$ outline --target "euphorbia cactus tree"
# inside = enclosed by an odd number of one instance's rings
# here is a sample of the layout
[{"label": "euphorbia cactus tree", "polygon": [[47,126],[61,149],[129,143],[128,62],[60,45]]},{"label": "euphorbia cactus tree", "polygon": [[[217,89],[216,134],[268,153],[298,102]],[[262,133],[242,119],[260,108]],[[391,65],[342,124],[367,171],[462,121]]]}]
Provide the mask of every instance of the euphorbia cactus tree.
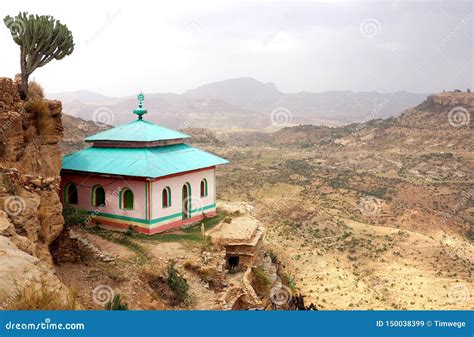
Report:
[{"label": "euphorbia cactus tree", "polygon": [[66,25],[62,24],[51,16],[40,15],[29,15],[25,11],[14,18],[7,16],[4,19],[4,23],[10,31],[14,41],[20,46],[21,76],[21,81],[20,94],[23,99],[27,97],[28,91],[28,79],[35,69],[43,66],[54,59],[59,60],[72,53],[74,49],[73,35]]}]

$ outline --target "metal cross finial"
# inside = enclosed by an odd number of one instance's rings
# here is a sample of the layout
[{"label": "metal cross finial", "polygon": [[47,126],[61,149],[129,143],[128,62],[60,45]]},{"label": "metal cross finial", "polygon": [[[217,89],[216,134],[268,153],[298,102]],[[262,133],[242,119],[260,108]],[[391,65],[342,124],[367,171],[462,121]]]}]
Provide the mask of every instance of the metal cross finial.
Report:
[{"label": "metal cross finial", "polygon": [[140,92],[138,96],[137,96],[139,103],[139,108],[142,108],[143,106],[144,96],[143,92]]},{"label": "metal cross finial", "polygon": [[140,92],[137,97],[139,104],[138,108],[133,110],[134,114],[138,115],[138,119],[141,120],[143,119],[143,115],[147,113],[147,110],[143,108],[144,95],[143,92]]}]

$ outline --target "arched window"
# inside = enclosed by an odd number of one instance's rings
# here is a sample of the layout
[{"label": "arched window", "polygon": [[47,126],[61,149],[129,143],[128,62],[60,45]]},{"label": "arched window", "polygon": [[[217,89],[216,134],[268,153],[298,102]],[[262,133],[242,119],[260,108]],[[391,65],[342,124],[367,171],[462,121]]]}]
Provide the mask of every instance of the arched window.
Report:
[{"label": "arched window", "polygon": [[64,200],[66,204],[78,204],[78,194],[76,185],[72,183],[68,183],[65,187],[64,194]]},{"label": "arched window", "polygon": [[97,185],[93,187],[92,192],[92,206],[96,207],[100,207],[105,206],[105,191],[103,187],[99,185]]},{"label": "arched window", "polygon": [[171,205],[171,192],[170,187],[165,187],[162,192],[162,207],[165,208],[170,207]]},{"label": "arched window", "polygon": [[207,180],[205,179],[203,179],[200,184],[200,195],[201,197],[205,197],[208,196],[208,187]]},{"label": "arched window", "polygon": [[121,209],[132,210],[134,206],[134,197],[133,193],[130,189],[126,188],[123,188],[120,195],[120,207]]}]

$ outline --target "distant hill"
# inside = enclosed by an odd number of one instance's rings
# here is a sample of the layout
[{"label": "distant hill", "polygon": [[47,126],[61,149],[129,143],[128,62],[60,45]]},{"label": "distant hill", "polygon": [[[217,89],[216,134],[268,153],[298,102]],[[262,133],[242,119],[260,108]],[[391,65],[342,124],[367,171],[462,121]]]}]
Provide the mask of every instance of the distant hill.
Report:
[{"label": "distant hill", "polygon": [[108,129],[112,126],[104,125],[97,125],[91,121],[86,121],[82,119],[67,115],[62,115],[63,134],[63,138],[60,143],[60,147],[63,155],[65,155],[79,150],[85,147],[89,146],[84,141],[85,138],[89,136]]},{"label": "distant hill", "polygon": [[[238,78],[207,84],[180,94],[163,93],[146,94],[145,104],[150,113],[145,117],[164,126],[176,128],[245,129],[259,130],[289,125],[308,124],[338,125],[378,118],[384,118],[398,115],[406,109],[423,101],[427,95],[405,92],[385,93],[371,92],[331,91],[319,93],[304,92],[288,94],[278,91],[274,83],[263,83],[251,78]],[[131,120],[131,114],[137,103],[134,95],[123,97],[110,97],[87,91],[47,94],[48,98],[62,100],[64,113],[87,120],[99,119],[107,124],[117,125]],[[284,125],[272,123],[272,111],[284,111]]]},{"label": "distant hill", "polygon": [[188,91],[184,95],[191,97],[205,99],[218,99],[247,110],[258,112],[264,112],[284,95],[282,92],[278,91],[274,83],[263,83],[251,78],[236,78],[207,84]]},{"label": "distant hill", "polygon": [[472,151],[473,133],[473,124],[471,118],[474,114],[474,93],[439,93],[428,97],[425,101],[413,108],[408,109],[399,116],[386,119],[378,119],[369,121],[365,123],[356,123],[336,128],[321,126],[304,125],[284,128],[272,134],[270,141],[279,144],[298,144],[306,146],[324,146],[335,149],[340,147],[357,149],[368,148],[381,150],[412,151],[436,151],[440,149],[458,151]]},{"label": "distant hill", "polygon": [[278,91],[274,83],[263,83],[251,78],[240,78],[210,83],[186,92],[185,95],[203,99],[210,98],[224,101],[245,109],[263,114],[270,114],[273,110],[281,107],[290,111],[296,125],[304,120],[316,121],[325,124],[342,124],[376,118],[384,118],[400,114],[403,110],[418,104],[426,98],[427,94],[419,94],[402,91],[393,93],[363,92],[356,93],[349,91],[330,91],[319,93],[304,92],[287,94]]},{"label": "distant hill", "polygon": [[91,91],[83,90],[78,91],[57,93],[51,93],[47,94],[48,98],[67,102],[71,102],[76,101],[80,102],[84,104],[113,104],[123,99],[120,98],[105,96]]}]

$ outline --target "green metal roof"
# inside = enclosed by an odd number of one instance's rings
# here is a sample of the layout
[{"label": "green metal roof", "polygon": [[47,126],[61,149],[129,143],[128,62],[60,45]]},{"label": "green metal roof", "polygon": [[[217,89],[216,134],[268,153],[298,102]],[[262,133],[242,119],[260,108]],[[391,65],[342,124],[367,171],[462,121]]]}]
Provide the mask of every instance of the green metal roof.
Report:
[{"label": "green metal roof", "polygon": [[129,141],[138,142],[150,142],[155,141],[188,138],[191,136],[166,128],[144,120],[139,119],[130,123],[122,125],[116,127],[96,134],[88,137],[84,140],[87,142],[102,141],[121,141],[125,142]]},{"label": "green metal roof", "polygon": [[86,172],[130,176],[155,178],[202,168],[229,163],[224,159],[193,147],[187,144],[176,144],[161,147],[143,148],[109,148],[91,147],[63,157],[62,164],[62,169]]}]

